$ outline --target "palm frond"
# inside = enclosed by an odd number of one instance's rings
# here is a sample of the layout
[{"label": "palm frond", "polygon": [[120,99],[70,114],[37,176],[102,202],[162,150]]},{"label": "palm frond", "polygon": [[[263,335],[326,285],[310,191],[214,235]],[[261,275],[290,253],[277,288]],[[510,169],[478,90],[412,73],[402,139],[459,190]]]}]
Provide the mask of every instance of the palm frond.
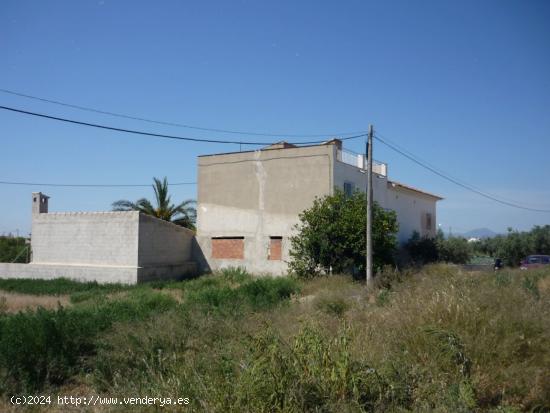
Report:
[{"label": "palm frond", "polygon": [[136,210],[149,215],[193,229],[196,218],[196,210],[194,206],[197,203],[191,199],[186,200],[177,205],[171,204],[171,198],[169,194],[168,181],[166,177],[161,180],[155,177],[153,185],[156,203],[156,209],[148,199],[142,198],[134,202],[123,200],[116,201],[112,205],[114,211],[123,211]]},{"label": "palm frond", "polygon": [[112,203],[112,207],[113,211],[126,211],[139,210],[139,207],[134,203],[128,200],[119,200]]},{"label": "palm frond", "polygon": [[151,215],[156,216],[156,211],[150,201],[145,198],[142,198],[135,202],[137,206],[139,211],[148,215]]}]

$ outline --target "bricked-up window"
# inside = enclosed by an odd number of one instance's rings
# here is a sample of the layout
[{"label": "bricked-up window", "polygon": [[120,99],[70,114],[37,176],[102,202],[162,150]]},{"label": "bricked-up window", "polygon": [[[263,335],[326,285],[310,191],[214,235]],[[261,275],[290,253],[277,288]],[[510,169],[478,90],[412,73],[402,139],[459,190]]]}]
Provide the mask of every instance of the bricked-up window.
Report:
[{"label": "bricked-up window", "polygon": [[280,236],[271,236],[270,239],[268,258],[270,260],[282,260],[282,237]]},{"label": "bricked-up window", "polygon": [[211,239],[212,251],[211,257],[217,259],[244,259],[244,237],[216,237]]}]

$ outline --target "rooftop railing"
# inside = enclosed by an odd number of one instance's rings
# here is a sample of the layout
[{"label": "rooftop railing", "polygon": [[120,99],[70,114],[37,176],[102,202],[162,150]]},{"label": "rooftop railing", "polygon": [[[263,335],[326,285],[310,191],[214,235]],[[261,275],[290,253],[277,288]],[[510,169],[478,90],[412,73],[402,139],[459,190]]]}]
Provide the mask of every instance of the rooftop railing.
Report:
[{"label": "rooftop railing", "polygon": [[[348,150],[337,150],[337,160],[352,166],[362,169],[366,169],[365,155],[356,153]],[[380,175],[387,176],[387,164],[374,160],[373,161],[373,172]]]}]

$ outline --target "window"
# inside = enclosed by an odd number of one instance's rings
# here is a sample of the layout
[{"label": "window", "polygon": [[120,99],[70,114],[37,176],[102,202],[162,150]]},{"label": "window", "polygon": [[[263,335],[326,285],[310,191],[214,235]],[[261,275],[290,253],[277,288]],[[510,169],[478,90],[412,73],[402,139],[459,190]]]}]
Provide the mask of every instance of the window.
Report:
[{"label": "window", "polygon": [[244,237],[216,237],[211,239],[211,247],[212,245],[211,257],[217,259],[244,259]]},{"label": "window", "polygon": [[344,182],[344,193],[346,197],[351,197],[354,191],[354,184],[350,182]]},{"label": "window", "polygon": [[542,262],[542,264],[550,264],[550,257],[546,256],[542,256],[541,258]]},{"label": "window", "polygon": [[282,237],[280,236],[271,236],[270,239],[268,256],[268,260],[282,260]]},{"label": "window", "polygon": [[426,230],[432,230],[432,215],[431,213],[427,213],[426,216]]}]

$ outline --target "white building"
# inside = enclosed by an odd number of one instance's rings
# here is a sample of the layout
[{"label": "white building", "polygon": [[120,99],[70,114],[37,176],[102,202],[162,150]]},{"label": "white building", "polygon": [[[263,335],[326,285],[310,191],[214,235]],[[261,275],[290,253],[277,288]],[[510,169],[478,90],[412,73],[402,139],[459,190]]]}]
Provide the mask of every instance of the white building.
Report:
[{"label": "white building", "polygon": [[[243,266],[253,273],[282,274],[286,272],[289,255],[289,238],[294,232],[294,225],[298,223],[298,214],[311,206],[315,198],[334,193],[335,187],[350,192],[356,189],[364,191],[366,187],[366,178],[364,156],[343,150],[341,141],[333,140],[321,145],[299,147],[283,142],[275,144],[261,150],[201,156],[198,159],[198,175],[197,238],[202,254],[200,264],[203,269],[216,269],[231,266]],[[409,239],[414,230],[425,236],[436,236],[436,203],[443,198],[388,179],[388,165],[376,162],[374,166],[373,188],[374,198],[383,208],[396,210],[399,225],[398,240],[402,243]]]}]

